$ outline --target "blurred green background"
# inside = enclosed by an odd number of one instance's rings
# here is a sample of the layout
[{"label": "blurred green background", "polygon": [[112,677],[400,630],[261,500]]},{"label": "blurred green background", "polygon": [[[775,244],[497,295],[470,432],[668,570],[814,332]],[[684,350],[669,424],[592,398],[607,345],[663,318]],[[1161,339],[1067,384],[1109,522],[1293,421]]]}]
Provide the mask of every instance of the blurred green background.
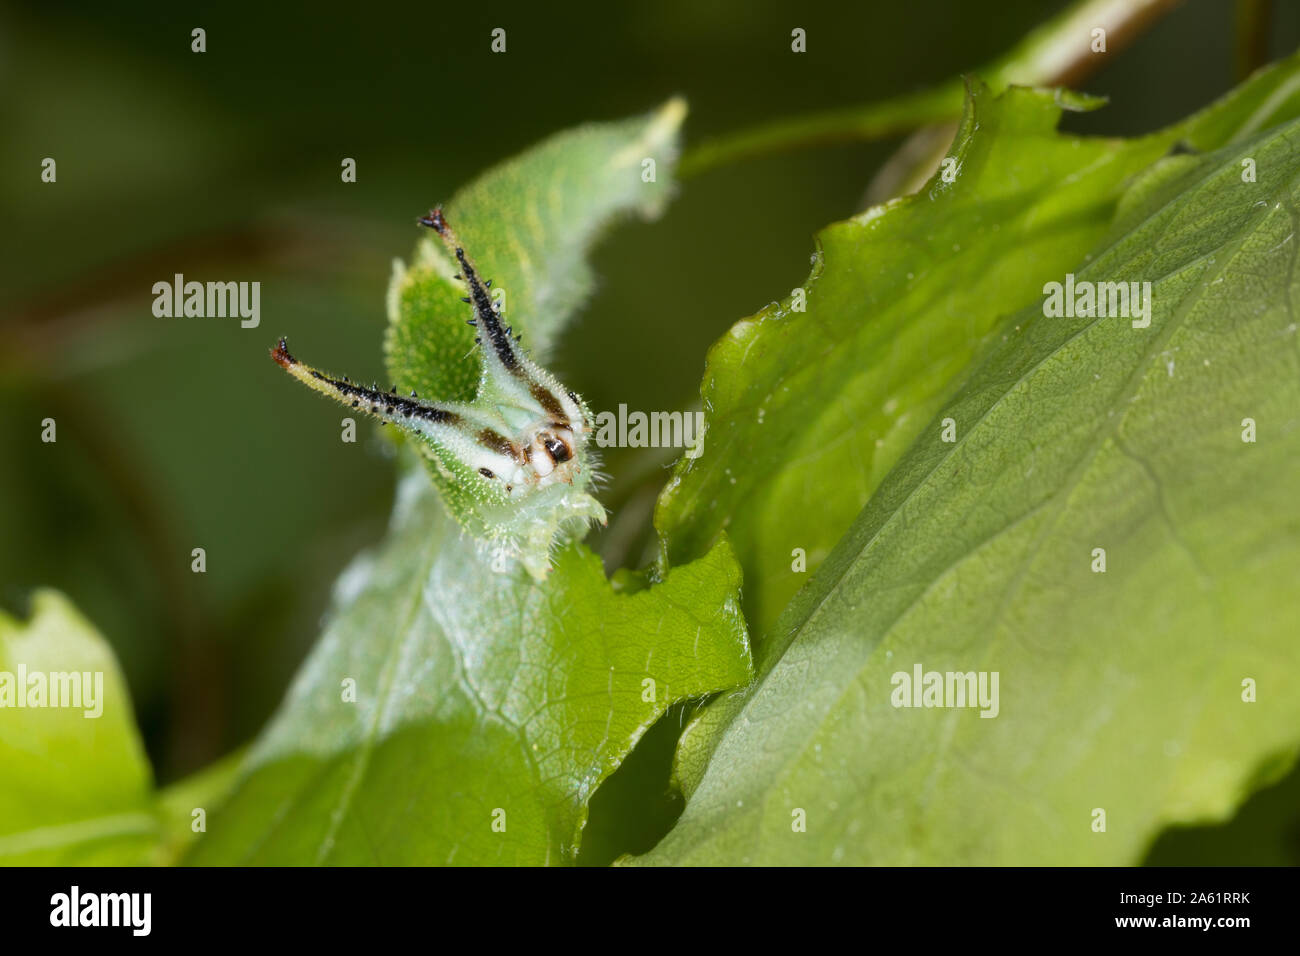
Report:
[{"label": "blurred green background", "polygon": [[[992,59],[1065,4],[1033,0],[706,4],[675,0],[650,4],[492,4],[339,5],[134,3],[126,7],[54,2],[0,9],[0,208],[4,208],[0,387],[0,606],[23,615],[31,588],[50,584],[68,593],[109,639],[123,663],[158,781],[168,783],[248,741],[266,720],[317,633],[333,579],[356,551],[382,536],[394,484],[386,445],[368,423],[353,446],[339,441],[339,416],[278,373],[265,351],[283,333],[317,364],[360,378],[384,379],[381,349],[391,259],[408,256],[417,237],[414,218],[489,165],[566,126],[641,113],[678,92],[690,100],[686,144],[769,120],[914,91]],[[602,285],[551,365],[597,408],[687,409],[697,397],[705,350],[732,322],[785,295],[807,275],[815,230],[860,210],[867,183],[898,143],[829,146],[755,159],[688,180],[661,222],[616,227],[594,255]],[[1237,82],[1232,2],[1191,0],[1160,21],[1083,85],[1112,99],[1106,110],[1068,118],[1076,132],[1131,135],[1154,129],[1201,107]],[[1161,839],[1151,862],[1175,862],[1220,849],[1235,862],[1300,862],[1300,777],[1258,796],[1236,823],[1269,836],[1209,827]],[[150,286],[179,272],[190,278],[262,282],[261,327],[243,330],[235,319],[156,319]],[[661,466],[610,454],[611,499],[626,506],[604,547],[610,563],[638,563]],[[1275,3],[1267,55],[1290,53],[1300,42],[1300,8]],[[489,52],[491,29],[507,29],[508,53]],[[790,30],[807,30],[808,53],[790,54]],[[42,158],[57,159],[57,184],[40,182]],[[43,418],[57,419],[58,443],[39,441]],[[357,159],[358,182],[340,182],[342,158]],[[190,573],[193,547],[206,548],[207,573]],[[207,53],[190,52],[192,28],[207,30]]]}]

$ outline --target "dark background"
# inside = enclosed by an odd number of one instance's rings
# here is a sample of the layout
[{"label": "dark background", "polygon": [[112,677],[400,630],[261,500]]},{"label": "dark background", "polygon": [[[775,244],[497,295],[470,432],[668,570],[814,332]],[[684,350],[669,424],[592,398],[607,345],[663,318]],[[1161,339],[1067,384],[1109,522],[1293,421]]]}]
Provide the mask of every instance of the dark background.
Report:
[{"label": "dark background", "polygon": [[[293,4],[57,3],[0,8],[0,278],[0,608],[23,615],[31,589],[48,584],[67,592],[113,644],[128,676],[146,743],[162,784],[203,766],[257,734],[316,635],[332,581],[351,556],[383,535],[394,471],[372,425],[361,426],[357,445],[340,443],[337,418],[278,373],[265,351],[286,333],[327,367],[381,380],[385,295],[393,257],[408,257],[416,238],[414,217],[495,162],[566,126],[642,113],[678,92],[690,101],[686,143],[775,119],[920,89],[992,59],[1064,4],[1032,0],[716,4],[678,0],[631,4]],[[697,396],[706,347],[730,326],[805,279],[815,230],[859,210],[867,183],[897,143],[825,146],[726,166],[687,182],[661,222],[615,228],[594,255],[602,287],[556,351],[555,370],[598,408],[687,408]],[[1235,85],[1232,2],[1189,0],[1082,85],[1112,98],[1106,110],[1068,117],[1070,129],[1093,134],[1142,134],[1194,111]],[[1300,862],[1300,776],[1255,797],[1234,824],[1165,836],[1152,861]],[[179,272],[190,278],[262,282],[261,327],[245,330],[234,319],[155,319],[150,286]],[[1286,55],[1300,42],[1298,5],[1277,2],[1268,54]],[[508,54],[489,53],[491,29],[507,29]],[[58,420],[58,444],[39,442],[42,418]],[[790,54],[790,29],[807,30],[808,53]],[[357,159],[358,183],[340,183],[342,157]],[[191,548],[207,549],[207,574],[190,573]],[[57,159],[58,183],[40,182],[40,161]],[[207,53],[192,54],[190,30],[207,29]],[[607,459],[618,494],[621,460]]]}]

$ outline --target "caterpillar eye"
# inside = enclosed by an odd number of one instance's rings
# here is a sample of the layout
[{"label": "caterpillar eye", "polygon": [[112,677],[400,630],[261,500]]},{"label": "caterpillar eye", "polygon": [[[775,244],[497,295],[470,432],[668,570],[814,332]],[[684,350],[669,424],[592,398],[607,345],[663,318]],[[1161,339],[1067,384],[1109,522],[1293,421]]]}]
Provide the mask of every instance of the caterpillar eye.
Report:
[{"label": "caterpillar eye", "polygon": [[568,461],[574,456],[571,447],[566,443],[557,438],[550,438],[544,442],[544,446],[552,458],[557,464]]},{"label": "caterpillar eye", "polygon": [[539,477],[545,478],[551,475],[558,466],[575,458],[576,452],[571,440],[571,434],[565,426],[564,432],[544,431],[536,434],[530,447],[529,459],[533,469]]}]

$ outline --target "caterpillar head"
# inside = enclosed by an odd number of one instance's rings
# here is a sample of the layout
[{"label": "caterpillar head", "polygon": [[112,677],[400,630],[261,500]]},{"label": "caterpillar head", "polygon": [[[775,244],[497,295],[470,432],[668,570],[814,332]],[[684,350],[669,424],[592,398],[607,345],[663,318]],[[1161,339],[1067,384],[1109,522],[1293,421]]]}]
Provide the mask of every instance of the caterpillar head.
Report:
[{"label": "caterpillar head", "polygon": [[590,448],[591,414],[583,400],[525,354],[480,275],[441,212],[437,208],[418,221],[438,233],[461,272],[455,277],[464,283],[481,357],[480,384],[473,402],[430,402],[411,392],[409,397],[398,394],[395,386],[387,392],[324,373],[297,361],[282,338],[271,354],[275,361],[300,381],[319,392],[395,426],[413,437],[434,466],[434,477],[450,510],[490,553],[495,570],[504,570],[516,560],[537,578],[545,577],[553,548],[564,537],[582,532],[593,519],[605,523],[605,512],[590,491],[595,473],[594,449]]}]

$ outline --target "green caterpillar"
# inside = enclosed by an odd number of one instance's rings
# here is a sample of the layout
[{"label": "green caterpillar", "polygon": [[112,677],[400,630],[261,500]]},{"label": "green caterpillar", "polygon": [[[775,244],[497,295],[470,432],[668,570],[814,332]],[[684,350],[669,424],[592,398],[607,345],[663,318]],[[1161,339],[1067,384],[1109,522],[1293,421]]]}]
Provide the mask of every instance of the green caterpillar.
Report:
[{"label": "green caterpillar", "polygon": [[485,544],[494,569],[505,572],[517,560],[539,581],[550,570],[552,549],[563,536],[584,531],[591,521],[606,522],[604,509],[589,491],[595,476],[594,449],[589,446],[593,418],[583,399],[526,356],[489,292],[491,282],[481,277],[439,208],[418,221],[438,234],[461,270],[455,278],[464,284],[481,355],[480,381],[474,400],[468,403],[427,401],[412,391],[409,397],[362,386],[303,364],[291,355],[283,337],[271,351],[272,358],[295,378],[312,389],[402,429],[435,464],[441,490],[465,529]]}]

